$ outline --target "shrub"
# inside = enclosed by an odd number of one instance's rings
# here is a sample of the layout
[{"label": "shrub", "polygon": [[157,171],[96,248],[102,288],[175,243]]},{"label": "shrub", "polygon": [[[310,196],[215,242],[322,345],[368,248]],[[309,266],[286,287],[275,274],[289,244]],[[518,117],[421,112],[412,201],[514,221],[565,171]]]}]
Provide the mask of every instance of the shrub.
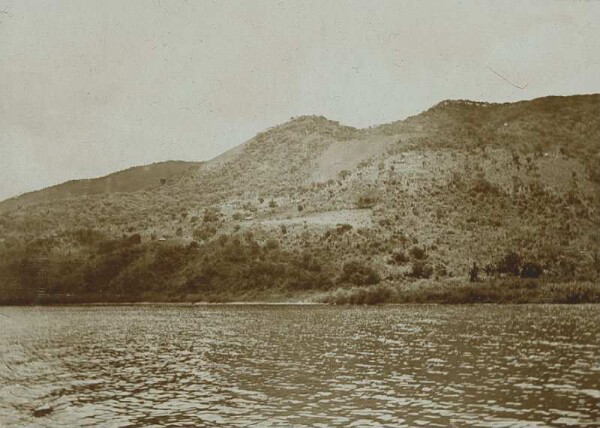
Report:
[{"label": "shrub", "polygon": [[543,267],[538,263],[534,262],[528,262],[523,265],[520,275],[523,278],[537,278],[542,275],[543,271]]},{"label": "shrub", "polygon": [[448,271],[446,266],[441,264],[436,267],[436,276],[439,277],[443,277],[448,276]]},{"label": "shrub", "polygon": [[356,285],[372,285],[378,283],[381,279],[379,275],[372,267],[365,265],[359,261],[351,261],[344,264],[342,273],[339,279],[339,283],[350,283]]},{"label": "shrub", "polygon": [[153,261],[150,266],[150,271],[156,274],[163,275],[167,275],[172,273],[179,269],[185,262],[186,256],[186,248],[178,246],[162,246],[158,248]]},{"label": "shrub", "polygon": [[221,213],[219,208],[218,207],[214,207],[212,208],[206,208],[203,215],[203,222],[207,223],[211,222],[215,222],[219,220]]},{"label": "shrub", "polygon": [[340,235],[352,230],[353,226],[349,224],[338,224],[337,226],[336,233]]},{"label": "shrub", "polygon": [[405,264],[410,260],[404,251],[398,251],[393,253],[390,260],[390,264],[401,265]]},{"label": "shrub", "polygon": [[350,172],[346,170],[343,170],[338,173],[338,177],[342,180],[344,180],[352,174]]},{"label": "shrub", "polygon": [[410,274],[411,277],[418,278],[430,278],[433,273],[433,268],[425,262],[419,261],[415,261],[417,262],[413,262]]},{"label": "shrub", "polygon": [[596,155],[590,162],[588,166],[588,176],[589,180],[595,183],[600,184],[600,158]]},{"label": "shrub", "polygon": [[473,186],[473,192],[491,195],[498,195],[501,193],[499,188],[495,185],[491,183],[486,179],[482,177],[480,177],[474,181]]},{"label": "shrub", "polygon": [[230,262],[239,263],[247,261],[248,255],[247,247],[242,244],[238,237],[230,239],[225,243],[223,250],[223,258]]},{"label": "shrub", "polygon": [[193,232],[193,236],[195,240],[201,241],[205,241],[209,239],[215,235],[217,231],[215,227],[204,225],[203,227],[195,229]]},{"label": "shrub", "polygon": [[366,209],[374,207],[378,201],[378,199],[376,196],[369,194],[364,194],[359,197],[356,204],[357,208],[362,209]]},{"label": "shrub", "polygon": [[462,189],[464,186],[464,182],[463,178],[461,174],[455,171],[454,171],[449,182],[449,185],[458,189]]},{"label": "shrub", "polygon": [[105,240],[101,242],[100,241],[98,248],[98,253],[101,254],[106,254],[112,252],[116,250],[120,247],[120,241],[118,240]]},{"label": "shrub", "polygon": [[268,239],[264,246],[265,250],[272,251],[270,250],[275,250],[279,248],[279,242],[275,239]]},{"label": "shrub", "polygon": [[141,235],[138,233],[131,235],[128,239],[128,240],[132,245],[136,245],[141,244]]},{"label": "shrub", "polygon": [[82,245],[91,245],[96,243],[100,241],[103,237],[102,233],[93,229],[80,229],[73,232],[72,235],[76,242]]},{"label": "shrub", "polygon": [[426,258],[428,256],[423,248],[417,246],[413,246],[409,251],[410,255],[414,258],[418,260],[422,260]]},{"label": "shrub", "polygon": [[269,208],[276,208],[278,206],[275,200],[271,199],[269,203]]},{"label": "shrub", "polygon": [[242,209],[246,211],[255,212],[257,211],[257,209],[254,205],[249,202],[243,204]]},{"label": "shrub", "polygon": [[520,272],[521,262],[521,257],[515,251],[510,251],[498,262],[497,269],[497,273],[503,273],[508,274],[514,276],[518,276]]}]

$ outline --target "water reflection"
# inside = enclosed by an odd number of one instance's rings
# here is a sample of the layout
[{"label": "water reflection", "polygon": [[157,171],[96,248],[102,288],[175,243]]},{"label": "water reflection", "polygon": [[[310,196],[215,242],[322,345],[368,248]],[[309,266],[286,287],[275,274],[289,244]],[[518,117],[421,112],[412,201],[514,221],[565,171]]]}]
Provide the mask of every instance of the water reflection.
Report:
[{"label": "water reflection", "polygon": [[[444,426],[453,425],[504,426],[589,425],[600,423],[600,314],[595,306],[407,306],[374,308],[219,306],[215,307],[121,307],[3,308],[1,312],[10,316],[0,319],[0,421],[6,425],[49,426],[163,426],[167,425],[188,426]],[[48,413],[35,417],[34,410],[48,408]]]}]

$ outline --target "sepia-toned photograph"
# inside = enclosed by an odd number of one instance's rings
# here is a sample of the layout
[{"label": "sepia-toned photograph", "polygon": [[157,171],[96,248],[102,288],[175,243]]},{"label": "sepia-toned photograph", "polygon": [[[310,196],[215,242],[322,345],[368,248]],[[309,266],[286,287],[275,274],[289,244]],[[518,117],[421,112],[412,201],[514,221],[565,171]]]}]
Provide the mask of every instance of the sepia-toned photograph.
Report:
[{"label": "sepia-toned photograph", "polygon": [[0,427],[600,427],[600,0],[380,0],[0,0]]}]

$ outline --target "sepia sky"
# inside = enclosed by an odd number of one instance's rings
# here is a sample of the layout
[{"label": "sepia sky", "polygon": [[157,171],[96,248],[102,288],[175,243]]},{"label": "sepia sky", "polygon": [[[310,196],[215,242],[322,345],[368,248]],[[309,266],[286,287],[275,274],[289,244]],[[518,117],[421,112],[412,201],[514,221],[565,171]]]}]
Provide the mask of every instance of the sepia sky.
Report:
[{"label": "sepia sky", "polygon": [[95,177],[132,166],[170,159],[207,160],[255,135],[259,131],[300,114],[319,114],[349,125],[363,127],[405,118],[448,98],[503,102],[545,96],[600,92],[600,1],[330,1],[82,0],[62,1],[0,0],[0,199],[72,179]]}]

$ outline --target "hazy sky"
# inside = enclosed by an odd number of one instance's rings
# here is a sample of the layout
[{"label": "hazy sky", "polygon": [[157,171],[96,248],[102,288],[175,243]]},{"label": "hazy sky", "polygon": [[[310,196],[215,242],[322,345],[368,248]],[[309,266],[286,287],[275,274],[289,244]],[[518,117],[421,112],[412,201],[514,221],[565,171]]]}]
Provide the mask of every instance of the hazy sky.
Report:
[{"label": "hazy sky", "polygon": [[[446,98],[503,102],[542,96],[600,92],[600,2],[594,1],[296,1],[92,0],[54,1],[0,0],[0,199],[75,178],[95,177],[131,166],[169,159],[207,160],[249,138],[258,131],[301,114],[320,114],[346,124],[362,127],[397,120],[419,112]],[[514,84],[527,87],[519,89],[497,76],[492,69]]]}]

